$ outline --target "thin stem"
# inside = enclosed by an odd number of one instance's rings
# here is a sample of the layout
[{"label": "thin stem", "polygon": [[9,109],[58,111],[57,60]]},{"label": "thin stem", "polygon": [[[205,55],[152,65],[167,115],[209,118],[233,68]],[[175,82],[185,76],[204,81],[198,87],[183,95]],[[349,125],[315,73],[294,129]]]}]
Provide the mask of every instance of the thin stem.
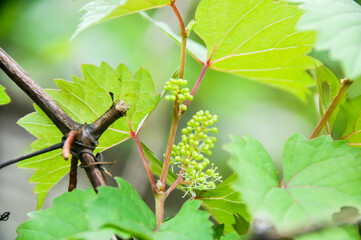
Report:
[{"label": "thin stem", "polygon": [[[198,89],[202,81],[209,66],[206,62],[202,69],[200,74],[191,92],[191,95],[194,96]],[[188,107],[190,103],[190,102],[188,99],[185,103],[186,106]]]},{"label": "thin stem", "polygon": [[13,81],[39,106],[57,127],[65,136],[70,130],[80,127],[80,124],[76,122],[54,101],[33,79],[11,58],[4,50],[0,48],[0,67],[9,77]]},{"label": "thin stem", "polygon": [[142,159],[143,163],[147,173],[149,180],[150,181],[153,192],[156,192],[157,190],[157,186],[154,178],[151,171],[147,160],[144,154],[144,152],[141,145],[139,138],[137,134],[133,134],[135,135],[133,136],[136,142],[136,144],[140,153],[140,155]]},{"label": "thin stem", "polygon": [[0,169],[12,164],[19,162],[23,160],[28,159],[35,156],[51,151],[61,148],[63,146],[63,142],[61,142],[43,149],[36,151],[18,158],[11,160],[5,162],[0,164]]},{"label": "thin stem", "polygon": [[172,1],[170,5],[172,8],[178,20],[180,27],[182,40],[181,49],[180,65],[179,76],[180,79],[183,79],[184,75],[185,66],[186,52],[186,47],[188,34],[187,34],[185,26],[182,18],[176,6],[175,5],[175,1]]},{"label": "thin stem", "polygon": [[175,182],[169,187],[165,193],[165,196],[168,197],[170,193],[174,190],[181,181],[183,176],[183,174],[185,170],[185,168],[183,167],[180,172]]},{"label": "thin stem", "polygon": [[166,199],[166,197],[163,192],[159,192],[155,193],[155,202],[156,210],[155,208],[156,216],[156,231],[159,231],[159,228],[162,223],[163,223],[164,215],[164,203]]},{"label": "thin stem", "polygon": [[163,166],[160,182],[161,183],[163,187],[165,187],[168,170],[170,161],[171,154],[177,129],[180,117],[181,116],[178,111],[179,111],[179,103],[176,101],[174,105],[173,112],[171,127],[168,139],[168,141],[165,156]]},{"label": "thin stem", "polygon": [[320,121],[312,134],[309,139],[310,140],[318,136],[321,131],[325,125],[328,121],[335,109],[340,102],[342,98],[346,92],[353,82],[352,80],[347,79],[343,79],[342,82],[341,86],[338,92],[333,101]]}]

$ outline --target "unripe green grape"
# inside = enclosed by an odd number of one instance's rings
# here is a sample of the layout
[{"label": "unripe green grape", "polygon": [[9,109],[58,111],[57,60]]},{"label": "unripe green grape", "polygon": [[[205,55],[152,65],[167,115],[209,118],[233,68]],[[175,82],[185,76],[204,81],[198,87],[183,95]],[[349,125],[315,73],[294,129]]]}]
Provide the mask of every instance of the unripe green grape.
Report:
[{"label": "unripe green grape", "polygon": [[171,99],[171,95],[166,95],[165,98],[166,101],[170,101]]},{"label": "unripe green grape", "polygon": [[215,127],[214,127],[211,129],[212,133],[217,134],[218,133],[218,129]]},{"label": "unripe green grape", "polygon": [[181,110],[184,111],[188,110],[187,109],[187,106],[183,104],[181,106]]},{"label": "unripe green grape", "polygon": [[173,95],[171,95],[171,100],[174,101],[176,100],[176,97]]}]

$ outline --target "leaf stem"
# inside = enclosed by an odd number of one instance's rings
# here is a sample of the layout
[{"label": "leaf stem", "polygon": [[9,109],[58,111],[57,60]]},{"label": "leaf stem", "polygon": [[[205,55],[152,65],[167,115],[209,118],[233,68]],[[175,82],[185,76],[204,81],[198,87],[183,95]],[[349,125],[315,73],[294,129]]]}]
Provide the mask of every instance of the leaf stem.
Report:
[{"label": "leaf stem", "polygon": [[309,139],[310,140],[318,136],[321,131],[325,125],[328,121],[335,109],[340,102],[342,98],[346,92],[353,82],[353,81],[346,78],[342,80],[341,86],[337,94],[332,102],[326,112],[321,119]]},{"label": "leaf stem", "polygon": [[185,169],[183,166],[175,182],[169,187],[165,193],[165,196],[168,197],[170,193],[174,190],[181,181],[183,176],[183,174],[185,170]]},{"label": "leaf stem", "polygon": [[175,5],[175,1],[172,1],[170,4],[178,20],[180,27],[182,40],[181,47],[181,55],[179,77],[181,79],[183,79],[184,75],[185,66],[186,52],[186,47],[188,34],[187,34],[185,26],[182,18],[176,6]]},{"label": "leaf stem", "polygon": [[142,147],[139,138],[137,134],[134,134],[133,136],[135,140],[137,147],[140,153],[141,158],[143,162],[144,166],[148,176],[149,180],[150,181],[153,192],[156,193],[158,189],[154,178],[151,171],[147,160],[144,154],[143,148]]},{"label": "leaf stem", "polygon": [[[203,79],[208,68],[209,67],[208,63],[209,62],[205,63],[199,76],[196,83],[195,84],[191,92],[191,95],[194,96],[198,89]],[[185,103],[186,106],[188,107],[190,103],[190,102],[188,99]]]}]

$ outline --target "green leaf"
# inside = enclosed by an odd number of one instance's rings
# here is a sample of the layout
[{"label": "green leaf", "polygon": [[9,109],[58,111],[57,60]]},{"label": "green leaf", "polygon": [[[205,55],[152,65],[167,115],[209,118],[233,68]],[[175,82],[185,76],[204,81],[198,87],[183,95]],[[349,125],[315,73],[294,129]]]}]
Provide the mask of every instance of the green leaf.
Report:
[{"label": "green leaf", "polygon": [[[196,42],[191,39],[187,39],[187,50],[189,54],[199,62],[204,64],[207,60],[207,49],[202,45]],[[163,32],[166,34],[178,44],[181,45],[182,41],[182,40],[181,36],[173,32],[173,31],[170,26],[166,23],[165,22],[157,21],[153,19],[147,14],[144,12],[140,12],[140,15],[152,23],[157,27]]]},{"label": "green leaf", "polygon": [[155,217],[153,213],[143,201],[132,186],[124,180],[120,178],[115,178],[118,184],[119,188],[107,187],[100,187],[98,193],[98,198],[92,202],[88,204],[88,211],[86,216],[92,229],[101,229],[105,227],[116,229],[127,233],[137,238],[144,239],[153,239],[153,229],[155,229]]},{"label": "green leaf", "polygon": [[341,106],[341,110],[345,119],[346,126],[342,138],[346,140],[351,143],[351,145],[359,147],[361,147],[361,114],[360,116],[361,110],[361,96],[351,99],[347,99],[347,100],[343,106]]},{"label": "green leaf", "polygon": [[[141,143],[144,154],[147,160],[149,161],[150,165],[151,172],[157,176],[161,176],[163,166],[163,162],[159,160],[151,150],[143,143]],[[177,177],[169,168],[166,183],[170,186],[176,181]],[[183,188],[179,185],[176,187],[184,191]]]},{"label": "green leaf", "polygon": [[[33,212],[28,215],[32,218],[20,225],[17,230],[18,234],[17,240],[32,240],[36,239],[47,240],[72,239],[71,236],[75,234],[89,229],[88,223],[85,217],[85,212],[87,211],[86,204],[91,200],[95,199],[96,195],[92,189],[88,189],[84,192],[76,189],[69,193],[65,193],[54,200],[51,208],[41,211]],[[111,235],[103,232],[101,235],[104,240],[105,236],[111,237]]]},{"label": "green leaf", "polygon": [[234,232],[231,233],[226,235],[227,236],[221,237],[221,240],[238,240],[241,238]]},{"label": "green leaf", "polygon": [[207,211],[211,213],[212,217],[219,223],[223,223],[225,225],[224,232],[229,233],[235,231],[235,229],[232,225],[236,224],[236,229],[237,228],[246,226],[240,222],[236,222],[234,215],[238,215],[242,216],[248,223],[251,220],[249,215],[245,204],[242,200],[240,194],[233,189],[232,185],[236,180],[236,175],[232,175],[214,189],[207,191],[201,194],[197,199],[202,200],[202,205]]},{"label": "green leaf", "polygon": [[[319,105],[321,116],[323,116],[333,101],[337,94],[341,86],[340,81],[329,69],[322,65],[315,68],[315,78],[317,83],[319,95]],[[328,134],[332,135],[333,126],[339,114],[340,110],[340,106],[344,104],[347,98],[347,95],[344,95],[340,102],[336,107],[329,119],[327,125],[325,126]]]},{"label": "green leaf", "polygon": [[361,75],[361,34],[359,34],[361,30],[361,6],[356,3],[352,0],[295,0],[298,2],[304,2],[299,6],[304,9],[306,12],[299,21],[298,28],[302,30],[317,30],[318,32],[316,48],[320,50],[330,50],[331,55],[333,58],[342,62],[345,71],[349,77],[355,79]]},{"label": "green leaf", "polygon": [[145,10],[162,7],[166,6],[170,4],[170,0],[93,0],[86,4],[81,10],[86,12],[81,19],[81,23],[78,25],[77,29],[71,38],[72,39],[82,31],[87,28],[93,25],[112,19],[125,15],[135,13],[140,11]]},{"label": "green leaf", "polygon": [[[146,70],[141,69],[133,76],[126,67],[122,64],[115,70],[105,63],[102,63],[100,68],[92,65],[82,65],[82,72],[85,80],[73,76],[73,82],[62,80],[55,80],[61,90],[47,90],[51,97],[75,120],[81,123],[91,123],[103,114],[112,106],[113,102],[110,92],[112,93],[115,100],[122,100],[131,105],[126,117],[121,118],[111,125],[104,133],[101,137],[96,152],[103,151],[130,138],[132,132],[138,133],[145,123],[147,118],[159,101],[159,95],[154,95],[154,86],[150,75]],[[23,161],[18,164],[18,167],[35,169],[37,170],[30,179],[30,183],[37,183],[34,192],[38,194],[38,209],[41,207],[48,191],[53,185],[68,173],[70,163],[62,158],[60,150],[58,150]],[[39,139],[32,144],[32,149],[37,150],[52,145],[61,141],[62,134],[45,114],[35,105],[35,112],[30,114],[19,120],[18,124]]]},{"label": "green leaf", "polygon": [[303,235],[295,238],[295,240],[318,240],[322,239],[333,240],[360,240],[360,236],[359,235],[357,226],[353,225],[354,226],[337,227],[333,228],[329,228],[313,233]]},{"label": "green leaf", "polygon": [[334,141],[328,136],[324,136],[308,141],[300,135],[296,134],[288,140],[285,146],[283,156],[283,173],[284,179],[280,182],[269,155],[260,143],[252,137],[247,136],[243,138],[233,137],[233,143],[226,147],[232,154],[231,164],[238,177],[233,187],[240,192],[249,209],[253,219],[261,219],[270,224],[274,225],[279,232],[283,233],[303,229],[308,226],[320,224],[332,224],[332,216],[344,206],[353,207],[359,210],[361,206],[361,150],[350,147],[346,141]]},{"label": "green leaf", "polygon": [[310,91],[306,88],[314,83],[304,69],[315,67],[312,58],[305,56],[311,49],[315,41],[315,32],[300,32],[295,29],[296,24],[302,14],[298,7],[287,5],[285,1],[261,0],[238,1],[218,0],[203,0],[199,5],[196,14],[196,25],[193,30],[203,39],[207,46],[209,66],[214,69],[231,73],[278,87],[291,92],[302,98]]},{"label": "green leaf", "polygon": [[209,216],[206,212],[198,210],[202,202],[195,200],[188,200],[182,207],[176,216],[168,221],[164,222],[160,227],[159,232],[157,232],[155,236],[155,240],[196,240],[203,239],[201,240],[213,239],[212,234],[213,234],[211,222],[208,220]]},{"label": "green leaf", "polygon": [[5,89],[4,87],[0,85],[0,105],[2,105],[6,104],[10,102],[10,99],[7,94],[6,95]]}]

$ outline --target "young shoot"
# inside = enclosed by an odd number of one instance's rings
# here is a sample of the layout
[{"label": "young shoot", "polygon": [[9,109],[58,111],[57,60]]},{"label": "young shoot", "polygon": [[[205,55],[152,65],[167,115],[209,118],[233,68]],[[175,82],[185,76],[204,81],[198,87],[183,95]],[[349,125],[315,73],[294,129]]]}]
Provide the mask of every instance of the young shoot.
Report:
[{"label": "young shoot", "polygon": [[214,163],[210,165],[210,160],[204,156],[206,155],[210,156],[212,153],[211,149],[214,148],[214,143],[218,140],[214,137],[207,134],[211,133],[216,134],[219,130],[215,127],[211,127],[218,119],[218,115],[212,115],[207,111],[201,111],[203,110],[197,112],[187,124],[187,127],[182,129],[182,141],[177,145],[173,146],[170,164],[184,170],[182,177],[182,182],[181,182],[188,191],[212,189],[216,186],[215,182],[220,181],[222,177],[216,172],[218,167],[214,167]]}]

